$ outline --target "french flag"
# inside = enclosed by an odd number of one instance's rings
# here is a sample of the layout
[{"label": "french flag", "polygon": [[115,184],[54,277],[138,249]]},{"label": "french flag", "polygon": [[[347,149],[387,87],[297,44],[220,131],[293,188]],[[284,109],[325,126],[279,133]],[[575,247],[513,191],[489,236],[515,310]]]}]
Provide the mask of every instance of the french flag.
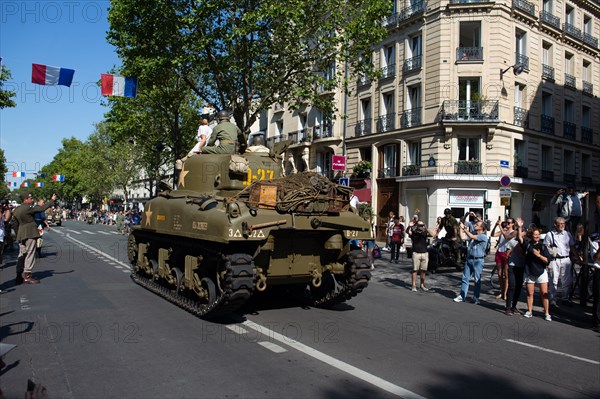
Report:
[{"label": "french flag", "polygon": [[44,183],[42,182],[36,182],[35,185],[37,187],[44,187]]},{"label": "french flag", "polygon": [[19,172],[13,171],[12,173],[12,177],[25,177],[25,172]]},{"label": "french flag", "polygon": [[8,182],[7,185],[9,187],[17,187],[17,183],[15,182]]},{"label": "french flag", "polygon": [[22,187],[29,187],[30,185],[30,183],[28,182],[23,182],[21,186]]},{"label": "french flag", "polygon": [[109,74],[101,74],[101,79],[102,95],[109,96],[121,96],[135,98],[137,94],[137,78],[133,77],[125,77]]},{"label": "french flag", "polygon": [[69,87],[72,82],[75,70],[38,64],[32,64],[32,83],[43,85],[63,85]]},{"label": "french flag", "polygon": [[52,181],[60,182],[64,182],[65,177],[66,176],[62,175],[53,174],[52,177]]}]

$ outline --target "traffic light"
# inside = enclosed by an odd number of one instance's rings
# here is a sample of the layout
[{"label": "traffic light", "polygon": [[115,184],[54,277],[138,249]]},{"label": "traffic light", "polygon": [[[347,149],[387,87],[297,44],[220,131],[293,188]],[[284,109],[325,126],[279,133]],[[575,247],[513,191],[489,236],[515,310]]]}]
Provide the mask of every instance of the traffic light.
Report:
[{"label": "traffic light", "polygon": [[485,201],[484,205],[485,209],[491,209],[492,205],[492,202],[490,201]]}]

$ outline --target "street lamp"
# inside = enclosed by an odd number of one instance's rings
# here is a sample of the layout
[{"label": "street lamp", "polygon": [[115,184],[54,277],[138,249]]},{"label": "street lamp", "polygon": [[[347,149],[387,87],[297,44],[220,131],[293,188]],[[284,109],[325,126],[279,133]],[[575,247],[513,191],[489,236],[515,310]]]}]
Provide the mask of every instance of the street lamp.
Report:
[{"label": "street lamp", "polygon": [[503,76],[506,72],[508,72],[512,67],[514,75],[516,76],[523,72],[524,68],[521,64],[516,64],[510,66],[505,69],[500,68],[500,79],[502,82],[503,86],[501,90],[502,97],[503,96],[507,96],[508,94],[506,89],[504,85]]}]

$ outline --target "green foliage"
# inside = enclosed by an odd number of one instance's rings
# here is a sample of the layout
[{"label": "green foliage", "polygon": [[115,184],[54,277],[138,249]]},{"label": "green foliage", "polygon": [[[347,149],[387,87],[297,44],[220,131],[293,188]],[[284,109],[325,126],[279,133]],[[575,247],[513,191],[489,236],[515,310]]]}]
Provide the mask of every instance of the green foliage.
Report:
[{"label": "green foliage", "polygon": [[9,192],[10,191],[7,186],[7,183],[5,179],[6,174],[8,171],[8,169],[6,165],[6,160],[4,152],[4,150],[0,148],[0,180],[1,184],[0,189],[0,199],[5,198]]},{"label": "green foliage", "polygon": [[[295,0],[284,2],[277,0],[253,0],[247,1],[223,0],[186,1],[162,0],[113,0],[110,7],[108,41],[116,47],[126,69],[144,76],[158,73],[177,76],[184,80],[202,102],[213,104],[215,108],[232,110],[235,121],[242,131],[248,132],[260,113],[276,102],[287,103],[290,108],[296,108],[307,99],[327,116],[335,107],[332,96],[322,96],[322,90],[345,86],[346,78],[341,66],[348,65],[351,79],[354,74],[373,74],[372,46],[382,40],[386,33],[380,22],[390,11],[391,3],[387,0]],[[140,81],[140,92],[155,82]]]},{"label": "green foliage", "polygon": [[15,107],[16,103],[12,99],[17,93],[3,89],[4,83],[11,78],[11,74],[9,69],[2,65],[0,72],[0,109],[11,107]]},{"label": "green foliage", "polygon": [[369,177],[372,170],[372,163],[369,161],[361,161],[354,165],[353,170],[352,177],[359,178],[365,178]]},{"label": "green foliage", "polygon": [[375,214],[375,213],[373,209],[370,204],[366,203],[361,203],[359,206],[358,212],[361,217],[365,220],[370,221],[371,219]]}]

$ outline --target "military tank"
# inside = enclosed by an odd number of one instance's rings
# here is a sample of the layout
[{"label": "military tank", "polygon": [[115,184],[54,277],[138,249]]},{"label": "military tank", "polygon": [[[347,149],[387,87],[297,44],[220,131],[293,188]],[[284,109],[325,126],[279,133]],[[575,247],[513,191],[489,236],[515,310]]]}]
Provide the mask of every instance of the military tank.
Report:
[{"label": "military tank", "polygon": [[231,313],[255,294],[262,292],[269,296],[269,287],[284,286],[302,291],[313,306],[329,306],[346,301],[361,292],[368,284],[370,277],[370,263],[363,251],[351,246],[350,240],[372,239],[369,223],[350,210],[349,201],[352,189],[336,184],[316,173],[306,172],[287,177],[281,177],[281,157],[272,153],[221,154],[201,154],[187,158],[180,172],[177,189],[167,189],[146,203],[140,225],[134,227],[128,238],[128,256],[133,267],[131,277],[137,283],[203,319]]}]

